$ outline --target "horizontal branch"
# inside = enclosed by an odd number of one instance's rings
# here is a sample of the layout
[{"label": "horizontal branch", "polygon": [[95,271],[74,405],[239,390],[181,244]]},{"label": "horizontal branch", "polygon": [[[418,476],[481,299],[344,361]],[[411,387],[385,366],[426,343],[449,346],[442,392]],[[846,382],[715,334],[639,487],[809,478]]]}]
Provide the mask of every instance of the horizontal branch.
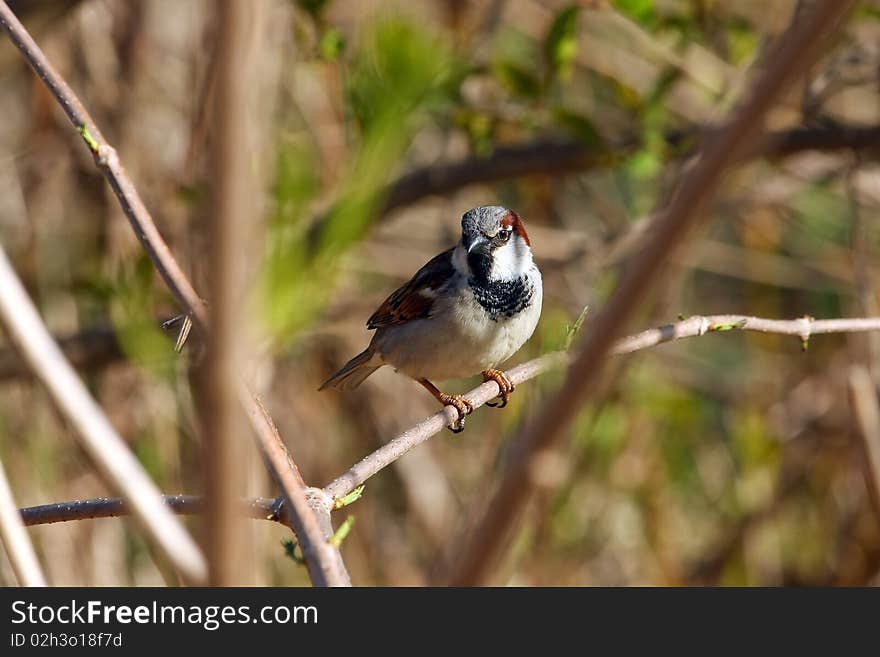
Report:
[{"label": "horizontal branch", "polygon": [[[131,508],[120,498],[97,498],[86,500],[79,500],[28,507],[19,510],[25,526],[49,524],[69,521],[127,516],[131,514]],[[247,517],[282,522],[277,512],[279,500],[270,498],[255,498],[241,501],[241,513]],[[163,495],[163,501],[170,510],[179,515],[202,515],[206,509],[206,503],[202,497],[187,495]]]},{"label": "horizontal branch", "polygon": [[[637,139],[631,139],[614,146],[587,143],[578,140],[557,138],[541,140],[526,144],[497,146],[489,156],[473,156],[454,162],[426,166],[406,173],[388,187],[383,214],[433,195],[444,195],[469,185],[490,183],[530,175],[552,175],[581,171],[597,167],[611,158],[623,156],[639,148]],[[745,154],[744,158],[762,157],[776,159],[814,150],[829,152],[847,150],[859,152],[865,159],[880,152],[880,126],[852,126],[840,124],[832,124],[820,127],[798,128],[768,134],[761,139],[753,150]],[[692,142],[697,132],[670,131],[664,136],[668,145],[677,148]],[[710,137],[715,131],[708,131]]]},{"label": "horizontal branch", "polygon": [[[684,338],[701,336],[709,333],[735,330],[763,332],[796,336],[805,344],[812,335],[818,334],[880,331],[880,317],[864,318],[815,320],[807,317],[793,320],[773,320],[740,315],[715,315],[711,316],[694,316],[678,322],[647,330],[617,341],[611,350],[614,355],[627,354]],[[335,499],[341,498],[415,447],[451,424],[457,417],[456,411],[448,406],[393,438],[387,443],[361,460],[325,487],[324,491]],[[567,363],[568,355],[563,352],[554,352],[540,357],[513,368],[506,373],[514,384],[520,384],[550,369]],[[491,380],[463,395],[476,409],[499,395],[498,384]]]},{"label": "horizontal branch", "polygon": [[[79,99],[63,78],[52,66],[45,55],[5,2],[0,0],[0,25],[57,101],[91,152],[96,163],[114,192],[135,234],[168,288],[190,317],[204,332],[208,327],[206,305],[198,295],[164,240],[131,179],[120,162],[117,151],[107,142]],[[302,549],[313,585],[350,585],[350,580],[336,546],[329,542],[329,513],[319,512],[312,508],[304,481],[287,466],[292,460],[272,421],[258,400],[247,390],[243,390],[241,400],[256,435],[258,445],[269,469],[287,498],[287,514]],[[160,506],[156,509],[160,516],[165,510]]]}]

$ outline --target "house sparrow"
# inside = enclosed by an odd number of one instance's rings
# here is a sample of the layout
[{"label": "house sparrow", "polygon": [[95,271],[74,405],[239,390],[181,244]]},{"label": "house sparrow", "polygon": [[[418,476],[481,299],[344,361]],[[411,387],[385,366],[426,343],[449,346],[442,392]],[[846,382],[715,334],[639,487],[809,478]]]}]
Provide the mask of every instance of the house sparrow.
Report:
[{"label": "house sparrow", "polygon": [[353,389],[383,365],[389,365],[419,382],[439,401],[456,409],[459,416],[450,428],[457,433],[463,429],[466,416],[473,411],[473,406],[461,396],[442,393],[429,379],[440,380],[470,376],[482,371],[484,381],[494,380],[500,388],[501,407],[505,406],[514,386],[505,373],[495,368],[516,353],[532,334],[539,320],[542,303],[542,277],[532,258],[529,239],[522,221],[516,213],[500,206],[484,206],[470,210],[462,216],[462,234],[458,245],[436,256],[420,269],[412,279],[389,296],[367,322],[368,329],[376,331],[370,345],[325,382],[320,388]]}]

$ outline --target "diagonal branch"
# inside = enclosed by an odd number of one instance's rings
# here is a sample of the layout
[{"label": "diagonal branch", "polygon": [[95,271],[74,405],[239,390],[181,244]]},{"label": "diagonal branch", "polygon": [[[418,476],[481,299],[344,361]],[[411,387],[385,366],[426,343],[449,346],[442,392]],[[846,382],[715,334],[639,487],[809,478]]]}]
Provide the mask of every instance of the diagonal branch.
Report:
[{"label": "diagonal branch", "polygon": [[[96,163],[105,175],[134,231],[170,291],[204,332],[207,325],[207,314],[205,305],[182,270],[162,237],[134,185],[122,166],[115,149],[107,143],[75,94],[48,61],[44,54],[4,1],[0,0],[0,24],[56,99],[93,154]],[[290,473],[287,467],[290,457],[260,405],[249,391],[239,395],[254,430],[262,454],[289,503],[288,509],[314,585],[348,585],[350,581],[336,547],[328,543],[330,537],[323,513],[317,514],[312,511],[306,489],[301,480]]]},{"label": "diagonal branch", "polygon": [[[676,323],[653,328],[618,340],[610,349],[610,354],[621,355],[643,350],[667,342],[714,333],[736,330],[779,334],[795,336],[804,344],[814,335],[820,334],[880,331],[880,317],[816,320],[807,317],[793,320],[777,320],[738,315],[717,315],[713,316],[694,316]],[[326,486],[323,491],[335,499],[340,499],[412,449],[451,424],[458,414],[450,407],[445,408],[395,437],[357,463]],[[554,352],[524,363],[506,372],[513,384],[520,384],[550,369],[563,366],[569,359],[568,353]],[[477,409],[500,393],[497,383],[489,381],[466,393],[464,397]]]},{"label": "diagonal branch", "polygon": [[74,434],[105,480],[124,497],[142,526],[161,551],[186,579],[195,583],[203,583],[207,576],[206,564],[197,546],[181,524],[162,504],[159,492],[141,465],[107,419],[48,332],[31,300],[8,260],[4,250],[0,247],[0,322],[36,377],[46,389],[61,414],[74,429]]},{"label": "diagonal branch", "polygon": [[625,273],[605,307],[586,332],[579,353],[568,369],[562,386],[537,417],[515,438],[511,458],[498,489],[482,513],[478,524],[457,555],[450,581],[455,584],[474,584],[483,581],[508,538],[509,530],[531,493],[531,473],[534,460],[545,450],[562,440],[580,408],[596,387],[605,358],[615,338],[650,291],[670,253],[682,244],[693,227],[706,216],[705,209],[717,191],[727,170],[742,160],[760,137],[766,115],[789,87],[819,57],[827,36],[837,29],[854,4],[853,0],[826,0],[816,4],[810,15],[791,27],[770,52],[764,69],[741,104],[734,111],[723,129],[706,141],[697,159],[643,240],[639,255]]},{"label": "diagonal branch", "polygon": [[[696,316],[674,323],[646,330],[617,341],[610,352],[616,355],[629,354],[668,342],[715,333],[734,331],[751,331],[795,336],[803,343],[812,335],[880,331],[880,317],[815,320],[808,318],[777,320],[738,315],[718,315],[714,316]],[[343,498],[368,479],[447,426],[456,418],[454,412],[445,408],[396,437],[363,459],[320,491],[312,491],[312,499],[337,500]],[[67,521],[130,515],[130,508],[120,498],[98,498],[28,507],[19,510],[26,526]],[[563,366],[569,360],[565,352],[554,352],[529,361],[506,372],[513,382],[522,383],[550,369]],[[247,517],[274,521],[290,525],[280,498],[258,498],[242,501],[241,514]],[[184,495],[165,495],[164,502],[175,514],[196,515],[205,513],[206,503],[203,498]],[[476,408],[499,394],[496,382],[488,382],[464,395]],[[296,477],[295,464],[290,463],[290,472]]]}]

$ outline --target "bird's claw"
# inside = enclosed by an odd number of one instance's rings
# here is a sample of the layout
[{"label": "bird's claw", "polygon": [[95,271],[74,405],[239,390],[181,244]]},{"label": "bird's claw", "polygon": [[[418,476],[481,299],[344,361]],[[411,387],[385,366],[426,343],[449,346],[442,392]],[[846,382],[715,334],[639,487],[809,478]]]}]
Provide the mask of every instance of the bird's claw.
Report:
[{"label": "bird's claw", "polygon": [[509,378],[506,373],[500,370],[493,369],[489,369],[483,372],[483,378],[484,382],[493,381],[498,385],[499,391],[500,403],[494,402],[487,402],[486,405],[493,407],[502,408],[506,407],[511,393],[515,390],[515,386]]},{"label": "bird's claw", "polygon": [[444,405],[452,406],[458,412],[458,418],[448,427],[452,432],[457,434],[462,432],[464,428],[466,416],[472,413],[474,409],[473,405],[460,395],[444,395],[441,401]]}]

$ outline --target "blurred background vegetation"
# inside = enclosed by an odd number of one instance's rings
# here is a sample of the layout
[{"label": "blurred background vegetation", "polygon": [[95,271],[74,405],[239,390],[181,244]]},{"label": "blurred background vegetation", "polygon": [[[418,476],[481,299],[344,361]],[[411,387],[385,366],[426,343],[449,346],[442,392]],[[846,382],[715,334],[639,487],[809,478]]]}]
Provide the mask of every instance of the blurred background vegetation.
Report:
[{"label": "blurred background vegetation", "polygon": [[[695,135],[733,106],[766,48],[806,3],[793,0],[620,0],[571,3],[552,0],[417,0],[403,1],[254,0],[263,20],[255,106],[263,119],[251,126],[255,146],[241,151],[262,174],[264,195],[253,200],[255,227],[265,220],[264,263],[254,268],[256,311],[268,328],[258,380],[265,399],[308,483],[321,486],[389,438],[436,410],[436,401],[406,378],[382,369],[355,393],[316,392],[317,385],[370,339],[363,322],[388,293],[457,238],[462,211],[477,205],[503,203],[525,217],[546,285],[542,324],[515,363],[562,346],[568,325],[586,304],[598,309],[634,253],[633,237],[685,170]],[[568,444],[543,461],[540,491],[522,518],[514,545],[492,583],[524,585],[728,584],[747,585],[876,583],[880,562],[880,508],[846,390],[852,364],[880,366],[878,341],[866,335],[814,337],[805,353],[796,338],[730,332],[662,346],[633,356],[626,371],[613,367],[600,395],[582,412]],[[62,339],[109,417],[166,493],[198,493],[202,486],[200,439],[188,378],[192,349],[179,356],[159,323],[177,311],[86,150],[11,45],[0,44],[0,237],[52,330]],[[863,129],[875,139],[854,151],[806,149],[753,161],[731,175],[710,219],[686,252],[675,257],[634,330],[693,314],[737,313],[779,318],[877,315],[876,274],[880,212],[880,98],[880,2],[863,2],[823,61],[771,117],[770,131]],[[215,13],[208,0],[20,0],[11,4],[82,99],[128,169],[173,250],[203,290]],[[369,481],[342,551],[356,584],[425,584],[454,553],[470,508],[485,497],[503,464],[508,440],[560,382],[552,373],[522,386],[505,411],[480,410],[459,437],[439,435]],[[4,346],[0,350],[0,453],[21,506],[109,494],[41,391]],[[161,584],[167,579],[129,519],[104,519],[31,528],[50,581],[58,585]],[[284,555],[282,526],[254,521],[258,584],[308,584],[306,571]],[[256,455],[249,462],[251,495],[276,494]],[[15,582],[4,556],[0,555],[0,584]],[[474,381],[459,381],[446,387],[464,392]]]}]

